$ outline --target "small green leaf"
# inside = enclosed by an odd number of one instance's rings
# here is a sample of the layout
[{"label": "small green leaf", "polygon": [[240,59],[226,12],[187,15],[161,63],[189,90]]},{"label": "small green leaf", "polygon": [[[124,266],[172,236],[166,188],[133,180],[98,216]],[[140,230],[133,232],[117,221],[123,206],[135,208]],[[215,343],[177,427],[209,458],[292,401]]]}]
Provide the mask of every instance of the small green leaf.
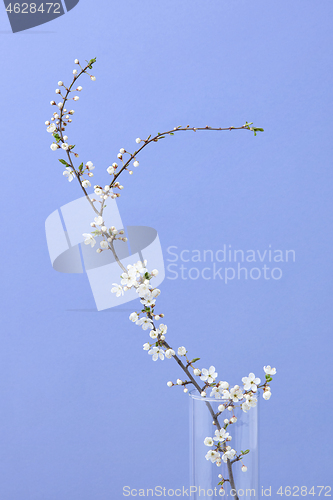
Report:
[{"label": "small green leaf", "polygon": [[79,166],[79,171],[82,171],[83,169],[83,161]]},{"label": "small green leaf", "polygon": [[199,358],[196,358],[192,359],[191,363],[194,363],[198,361],[199,360],[201,359]]},{"label": "small green leaf", "polygon": [[69,165],[65,160],[61,159],[59,159],[60,163],[65,164],[63,165],[69,166]]}]

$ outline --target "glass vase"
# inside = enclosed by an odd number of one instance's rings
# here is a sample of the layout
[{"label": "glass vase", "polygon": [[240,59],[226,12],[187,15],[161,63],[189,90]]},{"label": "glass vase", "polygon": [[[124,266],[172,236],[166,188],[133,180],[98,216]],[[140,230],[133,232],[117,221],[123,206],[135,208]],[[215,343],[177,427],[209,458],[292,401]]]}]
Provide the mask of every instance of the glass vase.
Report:
[{"label": "glass vase", "polygon": [[[259,500],[258,439],[258,414],[259,392],[256,396],[257,405],[244,412],[240,406],[241,402],[235,403],[235,407],[230,412],[227,408],[217,417],[218,423],[213,421],[213,415],[219,413],[218,406],[225,402],[221,399],[216,399],[212,397],[201,397],[197,391],[190,391],[190,488],[191,498],[195,500],[209,497],[213,498],[232,497],[239,500],[243,497]],[[207,437],[214,438],[219,424],[222,429],[225,425],[225,419],[230,420],[234,416],[238,420],[228,425],[226,431],[233,438],[229,441],[225,441],[222,446],[231,446],[238,454],[226,464],[222,459],[220,466],[205,457],[208,451],[215,449],[216,441],[214,441],[214,446],[208,447],[204,442]],[[240,453],[249,450],[239,461],[232,462]],[[230,479],[230,467],[232,479]]]}]

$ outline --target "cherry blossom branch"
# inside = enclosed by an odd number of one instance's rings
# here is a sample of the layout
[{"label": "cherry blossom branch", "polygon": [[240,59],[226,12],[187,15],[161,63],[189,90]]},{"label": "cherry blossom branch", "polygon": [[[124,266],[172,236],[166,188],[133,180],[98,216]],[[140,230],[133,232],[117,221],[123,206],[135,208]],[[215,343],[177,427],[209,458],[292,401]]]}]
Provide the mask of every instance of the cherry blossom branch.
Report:
[{"label": "cherry blossom branch", "polygon": [[[83,69],[77,58],[74,62],[81,67],[81,71],[74,70],[72,83],[67,88],[61,81],[57,84],[67,90],[63,96],[60,89],[56,89],[56,93],[61,95],[63,100],[57,104],[53,100],[50,105],[59,107],[60,113],[54,112],[51,121],[46,122],[48,132],[52,133],[56,142],[50,145],[53,151],[61,148],[66,152],[67,160],[58,160],[67,167],[63,174],[71,181],[76,178],[84,194],[97,216],[91,224],[95,229],[91,234],[85,233],[85,243],[94,246],[96,236],[102,237],[97,253],[111,249],[117,263],[123,271],[121,285],[115,284],[111,291],[120,296],[127,290],[134,287],[138,293],[144,307],[139,313],[134,312],[130,315],[130,319],[145,330],[149,329],[153,343],[145,343],[143,347],[154,360],[173,357],[188,379],[183,381],[178,378],[176,384],[168,381],[167,386],[180,385],[184,387],[184,392],[188,392],[187,386],[191,384],[202,397],[206,397],[206,391],[211,388],[211,396],[224,400],[215,413],[209,401],[204,401],[216,425],[215,438],[205,438],[205,444],[210,447],[216,442],[215,450],[209,450],[205,457],[220,466],[222,459],[227,465],[229,478],[223,478],[220,473],[222,490],[224,482],[229,481],[231,487],[235,492],[234,498],[238,499],[232,467],[235,462],[240,461],[250,450],[238,454],[226,443],[232,439],[226,428],[237,421],[235,415],[229,419],[225,419],[222,427],[218,418],[226,408],[232,412],[238,405],[245,412],[257,404],[256,393],[259,388],[264,388],[263,399],[269,399],[271,395],[269,383],[276,372],[275,368],[265,367],[266,379],[264,384],[260,385],[260,380],[252,373],[242,379],[244,386],[243,390],[237,385],[230,389],[228,382],[215,382],[217,374],[213,365],[208,370],[195,368],[193,364],[201,358],[188,359],[185,347],[179,347],[177,354],[165,340],[167,326],[161,323],[157,329],[153,321],[163,318],[163,314],[154,313],[156,298],[161,292],[150,285],[150,281],[159,271],[153,270],[150,274],[146,268],[146,261],[124,267],[115,250],[114,245],[115,239],[127,241],[123,230],[118,231],[114,226],[107,228],[103,218],[105,202],[109,197],[116,200],[121,194],[115,191],[124,189],[117,179],[126,170],[133,174],[129,167],[132,161],[134,167],[140,166],[137,157],[147,145],[182,131],[220,131],[243,130],[253,131],[255,135],[264,129],[253,126],[253,122],[246,122],[243,126],[222,128],[179,126],[144,140],[137,138],[136,144],[144,143],[133,154],[121,148],[117,156],[123,165],[117,172],[118,164],[115,162],[107,168],[108,174],[113,175],[112,181],[103,188],[98,185],[94,185],[94,193],[101,198],[99,211],[94,204],[97,200],[88,195],[86,188],[91,186],[90,179],[84,179],[84,175],[94,177],[92,171],[95,167],[91,161],[79,165],[78,170],[74,167],[72,156],[79,157],[77,153],[72,150],[76,147],[67,143],[66,127],[72,122],[73,110],[67,111],[65,107],[75,82],[92,67],[97,58],[89,60]],[[205,382],[201,387],[194,377],[198,377]],[[127,161],[123,160],[125,153],[129,155]],[[79,85],[75,90],[79,92],[83,89]],[[95,76],[89,75],[92,81],[96,80]],[[242,471],[247,471],[246,466],[242,465]],[[76,102],[80,98],[76,96],[72,99]],[[138,318],[142,312],[146,317]],[[186,364],[180,359],[185,356]],[[240,405],[234,404],[240,401]]]}]

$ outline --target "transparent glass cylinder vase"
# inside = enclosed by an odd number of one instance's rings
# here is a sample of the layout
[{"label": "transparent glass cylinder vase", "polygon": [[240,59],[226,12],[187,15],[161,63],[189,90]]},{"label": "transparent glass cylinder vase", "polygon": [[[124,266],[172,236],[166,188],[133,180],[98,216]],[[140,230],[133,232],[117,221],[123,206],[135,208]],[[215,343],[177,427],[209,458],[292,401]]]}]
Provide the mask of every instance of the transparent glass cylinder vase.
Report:
[{"label": "transparent glass cylinder vase", "polygon": [[[218,406],[225,402],[221,399],[200,396],[197,391],[190,391],[190,493],[193,500],[201,499],[206,497],[215,498],[229,497],[240,500],[243,498],[260,499],[259,484],[258,441],[258,414],[259,394],[256,396],[258,403],[245,413],[241,408],[239,403],[235,403],[236,407],[231,411],[225,409],[217,418],[221,428],[225,425],[224,420],[234,416],[238,419],[235,423],[229,424],[226,430],[233,439],[224,444],[237,451],[236,457],[243,451],[250,450],[242,459],[231,464],[226,463],[222,460],[220,466],[205,458],[208,450],[215,450],[216,440],[211,448],[204,443],[206,437],[214,438],[218,426],[213,424],[213,414],[219,413]],[[222,490],[218,483],[222,480],[220,474],[225,480]],[[246,471],[241,470],[243,465],[247,467]],[[230,465],[231,467],[232,477],[230,482]]]}]

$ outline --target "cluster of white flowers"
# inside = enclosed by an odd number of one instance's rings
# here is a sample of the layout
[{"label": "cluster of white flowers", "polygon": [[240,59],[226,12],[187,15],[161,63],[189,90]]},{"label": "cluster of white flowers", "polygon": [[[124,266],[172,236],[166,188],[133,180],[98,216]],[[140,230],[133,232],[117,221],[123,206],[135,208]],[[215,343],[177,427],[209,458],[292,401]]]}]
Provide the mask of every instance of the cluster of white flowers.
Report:
[{"label": "cluster of white flowers", "polygon": [[[226,430],[228,426],[237,423],[237,418],[234,412],[236,407],[240,407],[244,413],[257,405],[257,399],[258,389],[263,389],[263,398],[267,400],[272,396],[269,384],[277,370],[268,365],[264,367],[265,377],[265,382],[261,385],[261,379],[251,372],[248,376],[242,378],[243,387],[236,385],[232,387],[225,381],[216,381],[218,374],[214,366],[200,369],[193,366],[199,358],[190,361],[187,357],[187,349],[182,345],[175,351],[164,341],[167,328],[166,324],[160,324],[158,328],[154,325],[154,320],[159,320],[164,314],[155,314],[156,298],[160,295],[160,290],[152,287],[150,280],[157,275],[156,269],[150,273],[147,268],[147,261],[127,266],[127,271],[121,275],[121,284],[115,284],[111,291],[119,296],[129,289],[135,288],[140,298],[144,308],[140,311],[132,312],[129,317],[130,321],[142,327],[143,331],[148,329],[149,335],[154,342],[146,342],[143,347],[152,357],[153,361],[168,359],[177,356],[186,358],[186,368],[192,367],[194,376],[199,378],[204,384],[200,392],[202,397],[206,397],[206,391],[210,388],[210,397],[224,401],[218,407],[216,418],[225,410],[232,412],[232,417],[224,419],[223,426],[215,431],[215,437],[205,437],[204,444],[215,449],[209,450],[205,458],[220,467],[222,462],[233,461],[240,461],[242,465],[242,471],[246,472],[247,468],[241,460],[249,451],[238,453],[227,444],[233,438]],[[184,387],[184,392],[188,392],[187,385],[194,381],[177,379],[176,384],[171,381],[166,382],[169,388],[176,385]]]},{"label": "cluster of white flowers", "polygon": [[214,449],[209,451],[204,457],[220,467],[222,459],[225,463],[227,460],[240,461],[242,462],[242,472],[247,472],[247,468],[243,463],[241,458],[249,452],[249,449],[237,455],[236,451],[225,443],[233,438],[226,431],[228,426],[237,422],[237,418],[234,413],[235,407],[240,407],[245,413],[257,405],[256,393],[258,392],[258,388],[263,388],[263,398],[267,400],[272,395],[268,384],[272,379],[272,375],[276,374],[276,369],[269,366],[264,366],[264,371],[266,375],[265,383],[261,385],[261,380],[252,373],[247,377],[242,377],[243,386],[242,390],[238,384],[230,389],[229,383],[225,381],[221,381],[214,384],[217,374],[213,365],[208,369],[201,369],[202,374],[200,378],[208,383],[212,390],[210,396],[215,398],[224,400],[223,404],[218,406],[218,412],[216,416],[218,416],[226,409],[233,413],[232,418],[225,418],[223,427],[215,431],[215,437],[205,437],[204,444],[209,447],[214,447]]},{"label": "cluster of white flowers", "polygon": [[[97,252],[100,253],[104,250],[108,249],[113,240],[120,240],[126,242],[127,238],[123,236],[124,234],[124,230],[118,231],[115,226],[107,227],[102,216],[97,216],[94,220],[90,225],[94,228],[99,227],[91,233],[83,233],[84,241],[85,244],[94,247],[96,243],[96,237],[101,236],[100,246],[101,248],[97,249]],[[123,293],[121,288],[117,297]]]},{"label": "cluster of white flowers", "polygon": [[[78,101],[79,95],[70,96],[75,92],[82,92],[82,86],[73,87],[76,80],[81,74],[85,73],[89,75],[93,82],[97,79],[87,71],[95,61],[95,59],[90,60],[86,67],[82,68],[78,59],[74,59],[74,63],[80,66],[81,70],[79,74],[77,69],[73,69],[73,81],[67,88],[63,81],[58,81],[58,88],[55,89],[55,93],[63,99],[57,103],[53,100],[50,101],[51,106],[56,106],[57,110],[53,112],[52,117],[45,122],[47,132],[51,134],[55,140],[50,146],[51,150],[54,151],[61,149],[69,154],[73,154],[76,157],[80,156],[72,150],[76,146],[68,144],[68,137],[65,132],[67,127],[72,121],[72,115],[76,112],[72,109],[68,110],[65,106],[69,100]],[[90,181],[82,177],[85,173],[90,177],[94,176],[91,171],[94,168],[91,162],[87,163],[85,168],[81,165],[78,172],[75,172],[74,168],[64,160],[60,161],[67,166],[63,174],[71,183],[76,173],[84,189],[91,186]]]}]

